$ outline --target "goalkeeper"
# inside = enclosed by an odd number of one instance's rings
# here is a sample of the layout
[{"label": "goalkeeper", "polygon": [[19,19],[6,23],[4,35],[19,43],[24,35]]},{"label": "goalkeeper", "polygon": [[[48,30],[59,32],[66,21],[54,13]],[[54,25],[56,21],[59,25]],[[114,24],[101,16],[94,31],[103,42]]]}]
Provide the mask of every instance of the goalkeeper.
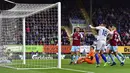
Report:
[{"label": "goalkeeper", "polygon": [[5,47],[1,47],[0,50],[0,63],[11,63],[12,59],[12,52],[9,48],[7,51]]},{"label": "goalkeeper", "polygon": [[88,55],[85,56],[87,57],[80,57],[77,62],[79,64],[84,63],[82,62],[87,62],[89,64],[94,64],[95,63],[95,59],[94,54],[95,56],[94,47],[95,46],[90,46],[90,51]]},{"label": "goalkeeper", "polygon": [[6,53],[6,55],[8,59],[8,60],[12,61],[12,57],[13,53],[9,48]]}]

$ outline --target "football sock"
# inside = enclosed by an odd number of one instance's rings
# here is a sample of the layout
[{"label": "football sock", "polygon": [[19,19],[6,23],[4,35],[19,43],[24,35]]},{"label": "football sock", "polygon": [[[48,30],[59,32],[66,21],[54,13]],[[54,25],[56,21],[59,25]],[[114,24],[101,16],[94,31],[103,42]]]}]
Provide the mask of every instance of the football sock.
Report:
[{"label": "football sock", "polygon": [[71,55],[71,62],[74,62],[74,57],[75,59],[74,55]]},{"label": "football sock", "polygon": [[111,58],[112,62],[116,62],[115,61],[113,57],[112,54],[109,54],[110,58]]},{"label": "football sock", "polygon": [[118,55],[124,59],[125,59],[125,58],[122,53],[118,53]]},{"label": "football sock", "polygon": [[75,57],[75,61],[76,63],[79,57],[79,55],[76,55]]},{"label": "football sock", "polygon": [[117,53],[116,57],[120,62],[121,63],[122,62],[121,57],[120,59],[118,54]]},{"label": "football sock", "polygon": [[108,53],[107,56],[107,61],[110,62],[110,57]]},{"label": "football sock", "polygon": [[95,54],[96,62],[98,65],[99,63],[99,58],[98,53]]},{"label": "football sock", "polygon": [[101,54],[102,58],[106,63],[107,61],[107,60],[104,54]]}]

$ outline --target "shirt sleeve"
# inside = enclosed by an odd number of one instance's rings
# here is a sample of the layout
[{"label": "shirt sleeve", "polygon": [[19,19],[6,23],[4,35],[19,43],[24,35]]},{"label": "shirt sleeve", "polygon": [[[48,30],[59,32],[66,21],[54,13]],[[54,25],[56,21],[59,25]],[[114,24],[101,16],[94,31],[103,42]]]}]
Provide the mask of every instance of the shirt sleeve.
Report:
[{"label": "shirt sleeve", "polygon": [[82,33],[81,32],[80,35],[82,39],[83,37]]},{"label": "shirt sleeve", "polygon": [[113,32],[112,30],[112,32],[108,29],[106,27],[106,29],[108,33],[108,34],[112,34]]},{"label": "shirt sleeve", "polygon": [[73,37],[73,33],[69,36]]},{"label": "shirt sleeve", "polygon": [[96,27],[94,28],[98,30],[100,29],[100,26],[98,26]]}]

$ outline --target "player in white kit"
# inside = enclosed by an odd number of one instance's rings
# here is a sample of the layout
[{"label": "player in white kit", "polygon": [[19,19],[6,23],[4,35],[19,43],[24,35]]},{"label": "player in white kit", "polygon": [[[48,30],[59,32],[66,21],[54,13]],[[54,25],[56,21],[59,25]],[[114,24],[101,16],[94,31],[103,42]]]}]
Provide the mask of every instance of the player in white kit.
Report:
[{"label": "player in white kit", "polygon": [[106,45],[106,40],[108,33],[109,35],[110,30],[108,30],[105,26],[105,24],[100,24],[100,26],[94,27],[92,25],[88,25],[90,26],[90,28],[98,30],[97,42],[96,55],[95,53],[96,64],[97,62],[96,67],[99,67],[100,66],[99,55],[100,54],[105,63],[104,66],[108,65],[107,64],[107,60],[106,57],[103,53],[104,50]]}]

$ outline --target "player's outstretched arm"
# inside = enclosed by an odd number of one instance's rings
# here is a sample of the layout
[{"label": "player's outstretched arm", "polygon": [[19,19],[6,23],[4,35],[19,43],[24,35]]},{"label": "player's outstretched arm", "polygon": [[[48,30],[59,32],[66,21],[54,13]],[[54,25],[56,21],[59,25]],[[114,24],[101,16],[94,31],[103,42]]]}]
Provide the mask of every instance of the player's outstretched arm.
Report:
[{"label": "player's outstretched arm", "polygon": [[92,29],[94,29],[99,30],[100,28],[100,26],[94,27],[91,25],[88,26]]},{"label": "player's outstretched arm", "polygon": [[73,33],[68,37],[71,38],[73,37]]},{"label": "player's outstretched arm", "polygon": [[96,29],[96,27],[94,27],[91,25],[88,26],[92,29]]}]

